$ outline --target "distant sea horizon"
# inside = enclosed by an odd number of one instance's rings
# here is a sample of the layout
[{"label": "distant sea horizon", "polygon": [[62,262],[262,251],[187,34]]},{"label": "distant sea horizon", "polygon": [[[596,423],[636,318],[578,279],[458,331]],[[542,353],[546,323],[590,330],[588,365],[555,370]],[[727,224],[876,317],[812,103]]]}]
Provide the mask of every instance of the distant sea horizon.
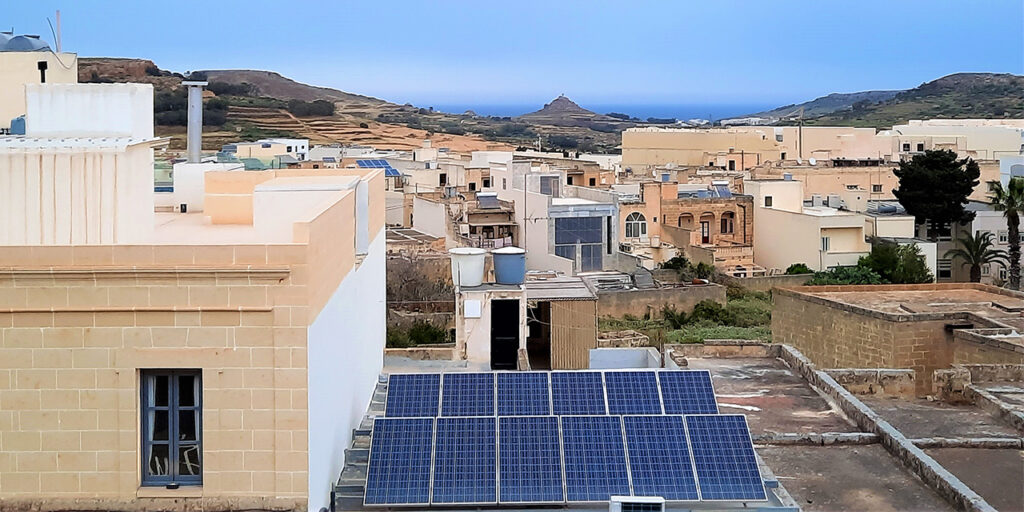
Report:
[{"label": "distant sea horizon", "polygon": [[[744,115],[776,108],[778,104],[753,103],[749,104],[581,104],[581,107],[599,114],[620,113],[645,120],[650,117],[659,118],[674,118],[678,120],[699,119],[712,119],[716,120]],[[454,114],[462,114],[469,109],[479,116],[513,117],[539,110],[543,105],[532,104],[460,103],[424,103],[417,102],[417,106],[425,108],[432,107],[436,110]]]}]

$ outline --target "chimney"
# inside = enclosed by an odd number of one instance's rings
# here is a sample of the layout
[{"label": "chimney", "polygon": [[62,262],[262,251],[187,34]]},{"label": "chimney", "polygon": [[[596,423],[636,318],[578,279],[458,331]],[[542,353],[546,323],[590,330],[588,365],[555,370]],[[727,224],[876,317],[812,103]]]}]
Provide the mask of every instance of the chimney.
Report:
[{"label": "chimney", "polygon": [[182,85],[187,87],[187,95],[188,101],[187,112],[188,116],[187,127],[187,163],[200,163],[202,128],[203,124],[202,115],[203,104],[202,103],[202,97],[203,87],[207,85],[207,81],[183,81]]}]

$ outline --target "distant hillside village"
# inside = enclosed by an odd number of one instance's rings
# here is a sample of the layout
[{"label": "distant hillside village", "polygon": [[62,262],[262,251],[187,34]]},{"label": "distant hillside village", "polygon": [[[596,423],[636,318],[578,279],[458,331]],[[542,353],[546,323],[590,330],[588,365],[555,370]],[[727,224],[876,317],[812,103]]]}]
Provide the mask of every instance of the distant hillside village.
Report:
[{"label": "distant hillside village", "polygon": [[[633,126],[614,129],[621,152],[554,151],[376,123],[376,145],[333,131],[334,144],[303,136],[225,130],[203,133],[204,118],[239,115],[239,105],[203,105],[214,73],[174,79],[171,96],[161,97],[152,83],[81,83],[77,56],[32,37],[0,32],[0,431],[0,510],[356,510],[408,506],[416,510],[519,509],[526,505],[625,510],[1016,509],[1024,506],[1019,490],[1024,362],[1019,216],[1024,209],[1024,119],[909,119],[883,129],[841,126]],[[310,98],[276,106],[276,115],[311,132],[330,129],[297,117],[346,115],[347,101]],[[532,116],[584,115],[565,97]],[[180,131],[162,135],[154,128],[162,116]]]}]

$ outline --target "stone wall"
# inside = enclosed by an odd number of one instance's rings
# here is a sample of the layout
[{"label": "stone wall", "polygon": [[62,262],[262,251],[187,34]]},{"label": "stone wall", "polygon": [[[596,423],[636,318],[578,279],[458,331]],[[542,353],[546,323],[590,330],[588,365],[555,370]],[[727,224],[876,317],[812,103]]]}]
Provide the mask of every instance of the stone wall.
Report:
[{"label": "stone wall", "polygon": [[846,304],[829,301],[789,290],[781,289],[775,291],[772,321],[773,341],[794,346],[822,368],[887,368],[910,369],[917,373],[917,393],[923,395],[931,392],[931,377],[934,370],[949,367],[953,361],[953,337],[944,329],[949,320],[941,316],[913,321],[909,315],[885,314]]},{"label": "stone wall", "polygon": [[711,300],[724,304],[726,300],[726,287],[714,284],[661,288],[640,290],[602,291],[598,293],[598,317],[622,317],[628,314],[637,317],[643,317],[648,314],[654,317],[660,316],[663,308],[667,306],[673,306],[678,311],[690,312],[696,304],[704,300]]},{"label": "stone wall", "polygon": [[740,278],[722,275],[715,278],[716,282],[729,286],[737,286],[750,291],[768,292],[776,288],[799,286],[803,285],[813,277],[813,274],[800,274],[796,275],[781,275],[758,277]]},{"label": "stone wall", "polygon": [[1024,364],[1024,346],[1009,342],[992,335],[1007,335],[1011,333],[1012,329],[980,329],[976,330],[957,330],[954,335],[953,362],[957,364]]},{"label": "stone wall", "polygon": [[869,395],[881,397],[904,398],[914,397],[916,392],[916,376],[913,370],[859,369],[833,369],[825,371],[841,385],[855,395]]}]

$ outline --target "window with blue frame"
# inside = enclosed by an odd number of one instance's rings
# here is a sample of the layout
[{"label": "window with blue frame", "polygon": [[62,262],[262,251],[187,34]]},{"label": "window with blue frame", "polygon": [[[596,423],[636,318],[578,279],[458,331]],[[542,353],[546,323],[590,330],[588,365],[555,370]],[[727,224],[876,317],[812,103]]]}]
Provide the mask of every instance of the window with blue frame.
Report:
[{"label": "window with blue frame", "polygon": [[575,261],[578,246],[581,258],[579,271],[601,270],[603,266],[603,255],[602,250],[604,237],[602,217],[576,217],[572,218],[555,218],[555,254]]},{"label": "window with blue frame", "polygon": [[201,425],[202,397],[202,382],[200,370],[142,370],[141,378],[142,485],[147,486],[157,486],[173,484],[186,485],[202,485],[202,432]]}]

